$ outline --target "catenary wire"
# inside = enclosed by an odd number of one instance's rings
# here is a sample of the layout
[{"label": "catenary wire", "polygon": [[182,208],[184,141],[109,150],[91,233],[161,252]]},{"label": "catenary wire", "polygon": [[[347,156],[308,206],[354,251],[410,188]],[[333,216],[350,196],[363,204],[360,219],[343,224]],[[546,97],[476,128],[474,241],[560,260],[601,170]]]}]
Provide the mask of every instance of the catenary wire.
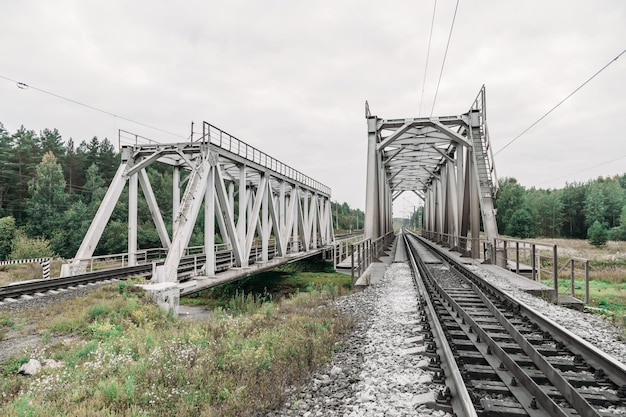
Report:
[{"label": "catenary wire", "polygon": [[17,87],[21,89],[25,89],[30,88],[43,93],[84,107],[104,114],[136,124],[145,127],[186,140],[187,137],[141,122],[122,116],[116,114],[78,101],[40,88],[18,81],[4,75],[0,75],[0,78],[16,83]]},{"label": "catenary wire", "polygon": [[548,180],[538,183],[538,185],[544,184],[555,180],[567,177],[574,174],[580,173],[585,171],[612,163],[622,159],[626,158],[626,155],[622,155],[622,156],[606,161],[587,167],[567,173],[558,177],[552,178]]},{"label": "catenary wire", "polygon": [[511,140],[494,154],[494,156],[497,155],[518,139],[536,125],[567,100],[598,75],[603,71],[609,66],[620,58],[626,51],[625,49],[584,82],[567,96],[559,102],[547,112],[523,131]]},{"label": "catenary wire", "polygon": [[432,36],[434,25],[435,16],[436,12],[437,0],[435,0],[434,3],[433,11],[432,15],[430,32],[429,37],[425,67],[422,85],[419,110],[418,117],[421,117],[421,113],[423,101],[427,72],[429,61],[430,52],[431,46]]},{"label": "catenary wire", "polygon": [[453,30],[456,18],[459,2],[459,0],[457,0],[453,17],[445,50],[441,68],[437,85],[430,114],[431,118],[434,111],[441,80],[447,56],[448,51]]}]

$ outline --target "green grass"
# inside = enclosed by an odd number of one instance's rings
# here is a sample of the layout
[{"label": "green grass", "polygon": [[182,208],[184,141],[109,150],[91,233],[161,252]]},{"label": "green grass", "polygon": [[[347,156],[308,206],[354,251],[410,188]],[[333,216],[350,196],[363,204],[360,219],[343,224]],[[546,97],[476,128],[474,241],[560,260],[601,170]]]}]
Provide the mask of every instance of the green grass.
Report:
[{"label": "green grass", "polygon": [[[142,292],[129,285],[103,287],[86,297],[33,311],[15,319],[36,322],[38,331],[48,342],[31,356],[38,359],[51,358],[64,362],[64,367],[56,370],[46,370],[34,377],[26,378],[16,374],[17,367],[30,357],[21,355],[0,364],[3,377],[0,382],[0,416],[83,416],[96,415],[119,416],[252,416],[269,411],[282,403],[286,387],[300,382],[313,370],[329,360],[339,336],[349,328],[352,320],[328,306],[327,301],[337,295],[337,285],[332,277],[323,277],[321,272],[283,272],[287,279],[295,281],[287,286],[291,289],[307,285],[309,292],[298,291],[275,300],[269,293],[246,293],[235,287],[235,295],[213,311],[210,319],[200,322],[181,321],[166,314],[146,300]],[[278,278],[273,288],[284,288]],[[252,288],[261,288],[261,283],[250,283]]]},{"label": "green grass", "polygon": [[[589,306],[599,309],[594,311],[602,315],[612,319],[615,324],[626,328],[626,321],[624,318],[626,314],[626,282],[615,283],[596,280],[590,280],[589,286],[590,298]],[[559,294],[564,295],[571,295],[571,279],[559,279]],[[584,280],[578,280],[574,280],[575,297],[579,299],[584,300],[585,285]],[[551,286],[553,285],[551,280],[546,280],[542,283]]]}]

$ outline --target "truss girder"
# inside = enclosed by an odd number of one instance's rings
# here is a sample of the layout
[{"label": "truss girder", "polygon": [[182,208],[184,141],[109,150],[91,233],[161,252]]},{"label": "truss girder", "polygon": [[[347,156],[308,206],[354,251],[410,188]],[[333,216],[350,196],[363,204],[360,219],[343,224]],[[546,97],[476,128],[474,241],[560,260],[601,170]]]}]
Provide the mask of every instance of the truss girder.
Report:
[{"label": "truss girder", "polygon": [[[204,218],[213,220],[204,222],[205,251],[208,261],[203,271],[209,275],[215,274],[215,237],[219,236],[223,244],[232,251],[235,267],[248,268],[251,257],[255,262],[265,262],[270,260],[270,246],[275,245],[275,257],[285,257],[331,244],[334,239],[329,188],[228,135],[228,144],[222,142],[227,134],[205,123],[206,133],[200,141],[187,143],[138,145],[122,148],[122,162],[113,180],[74,260],[64,268],[66,275],[82,272],[80,266],[90,259],[125,186],[129,183],[129,263],[137,250],[137,184],[141,187],[163,246],[168,251],[164,264],[156,267],[153,282],[176,282],[179,265],[194,231],[200,211],[204,205]],[[174,211],[171,240],[160,211],[146,171],[151,165],[157,163],[173,166],[173,183],[175,187],[172,205]],[[186,188],[180,198],[180,185]],[[188,173],[181,182],[182,172]]]},{"label": "truss girder", "polygon": [[487,130],[485,110],[485,90],[483,86],[469,111],[463,115],[421,118],[382,119],[372,115],[367,104],[366,115],[368,130],[368,150],[366,216],[365,230],[366,238],[377,238],[390,231],[391,211],[387,203],[404,192],[414,192],[424,200],[424,228],[443,236],[450,236],[445,243],[457,248],[461,242],[459,237],[466,237],[470,228],[473,236],[477,238],[481,220],[488,240],[492,242],[498,234],[493,203],[497,189],[497,180]]}]

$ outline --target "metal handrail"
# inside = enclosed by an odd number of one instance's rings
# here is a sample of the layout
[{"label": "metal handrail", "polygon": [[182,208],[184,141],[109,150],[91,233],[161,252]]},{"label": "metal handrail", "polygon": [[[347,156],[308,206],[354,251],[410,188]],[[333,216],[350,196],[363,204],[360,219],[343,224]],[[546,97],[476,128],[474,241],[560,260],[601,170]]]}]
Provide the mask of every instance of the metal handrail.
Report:
[{"label": "metal handrail", "polygon": [[204,122],[202,140],[208,138],[208,142],[220,148],[237,155],[296,181],[324,194],[331,195],[331,188],[305,175],[299,171],[283,163],[214,126],[207,122]]}]

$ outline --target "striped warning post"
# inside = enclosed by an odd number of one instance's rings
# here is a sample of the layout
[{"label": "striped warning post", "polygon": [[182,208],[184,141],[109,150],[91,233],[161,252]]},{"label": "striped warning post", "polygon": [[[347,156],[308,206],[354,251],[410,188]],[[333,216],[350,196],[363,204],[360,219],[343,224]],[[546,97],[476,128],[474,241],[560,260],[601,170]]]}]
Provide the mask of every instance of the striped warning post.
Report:
[{"label": "striped warning post", "polygon": [[0,261],[0,266],[21,264],[36,263],[41,264],[43,272],[43,279],[50,279],[50,258],[36,258],[34,259],[22,259],[18,260]]}]

